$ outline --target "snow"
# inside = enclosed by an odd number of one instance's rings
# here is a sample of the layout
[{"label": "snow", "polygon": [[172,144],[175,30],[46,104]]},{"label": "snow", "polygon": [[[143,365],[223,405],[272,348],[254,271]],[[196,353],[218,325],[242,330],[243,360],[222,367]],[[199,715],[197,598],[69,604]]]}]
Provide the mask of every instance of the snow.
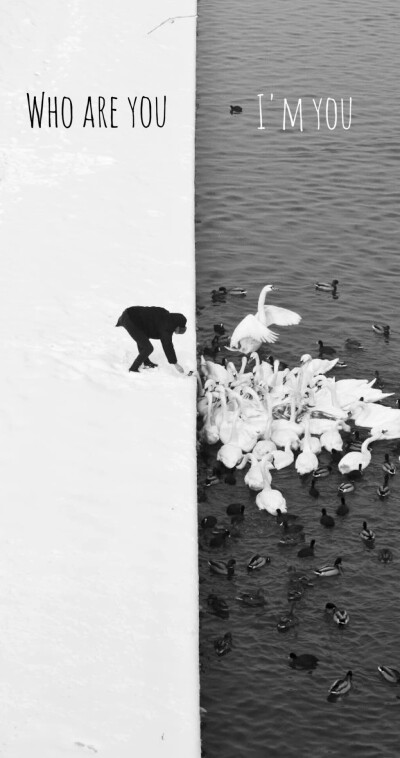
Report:
[{"label": "snow", "polygon": [[[0,339],[3,359],[0,378],[1,600],[0,754],[5,758],[98,756],[120,758],[136,755],[199,755],[195,423],[195,379],[177,375],[157,346],[152,358],[161,368],[132,375],[127,370],[137,350],[124,329],[114,329],[119,315],[129,304],[158,305],[188,315],[188,333],[173,338],[179,361],[187,370],[195,367],[193,168],[195,59],[195,18],[184,18],[155,27],[172,16],[196,14],[195,2],[152,0],[138,9],[123,0],[97,4],[92,0],[70,0],[61,5],[45,0],[17,0],[0,11],[0,240],[2,255],[0,290]],[[78,114],[89,95],[118,96],[118,129],[82,128],[78,116],[71,129],[30,129],[25,92],[70,97]],[[167,122],[164,128],[132,129],[126,97],[167,95]]]}]

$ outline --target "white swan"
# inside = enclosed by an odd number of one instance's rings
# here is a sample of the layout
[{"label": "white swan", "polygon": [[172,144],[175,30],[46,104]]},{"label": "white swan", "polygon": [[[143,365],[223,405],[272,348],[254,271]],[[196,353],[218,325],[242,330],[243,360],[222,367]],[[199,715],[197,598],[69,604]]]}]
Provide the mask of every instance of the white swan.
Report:
[{"label": "white swan", "polygon": [[294,455],[291,449],[291,440],[289,439],[286,443],[284,450],[277,450],[270,454],[271,459],[276,470],[280,470],[289,466],[293,463]]},{"label": "white swan", "polygon": [[264,478],[264,488],[256,495],[256,505],[261,510],[265,510],[272,515],[276,515],[279,508],[283,514],[287,512],[286,502],[285,499],[280,491],[271,488],[269,469],[272,465],[270,461],[264,460],[263,466]]},{"label": "white swan", "polygon": [[318,468],[319,462],[316,454],[312,452],[310,437],[308,418],[304,418],[305,432],[304,437],[303,450],[298,456],[295,463],[295,468],[299,475],[304,475],[313,471]]},{"label": "white swan", "polygon": [[206,419],[202,431],[202,436],[206,443],[210,445],[216,444],[220,440],[219,430],[215,423],[216,422],[211,419],[212,411],[213,396],[211,392],[207,393],[208,406]]},{"label": "white swan", "polygon": [[250,468],[244,478],[245,484],[251,489],[255,491],[261,491],[264,487],[264,478],[262,465],[252,453],[247,453],[242,460],[237,466],[238,470],[244,468],[247,463],[251,464]]},{"label": "white swan", "polygon": [[299,323],[301,319],[300,315],[287,309],[269,305],[265,306],[266,295],[274,289],[273,285],[266,285],[261,291],[258,301],[258,309],[256,315],[248,314],[236,327],[231,337],[230,349],[238,349],[243,353],[248,354],[259,349],[264,342],[273,343],[278,339],[278,335],[269,329],[270,325],[275,324],[283,326],[294,325]]},{"label": "white swan", "polygon": [[371,460],[371,453],[368,449],[368,446],[374,441],[382,438],[385,430],[381,430],[380,432],[367,438],[362,444],[360,452],[353,451],[346,454],[340,461],[338,465],[339,471],[343,474],[349,474],[350,472],[359,470],[359,466],[363,470],[368,466]]}]

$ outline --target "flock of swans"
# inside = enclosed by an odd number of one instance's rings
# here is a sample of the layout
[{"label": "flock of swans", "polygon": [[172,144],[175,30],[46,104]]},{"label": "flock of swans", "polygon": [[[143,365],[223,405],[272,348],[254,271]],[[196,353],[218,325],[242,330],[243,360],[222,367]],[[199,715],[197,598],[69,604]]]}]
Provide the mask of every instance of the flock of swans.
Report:
[{"label": "flock of swans", "polygon": [[[221,442],[216,458],[229,470],[249,467],[244,480],[251,490],[257,490],[256,505],[274,516],[278,510],[286,512],[286,502],[279,490],[272,488],[272,472],[293,465],[300,476],[311,474],[319,468],[318,455],[323,448],[331,453],[343,451],[343,432],[350,432],[349,420],[353,420],[357,426],[370,428],[371,432],[358,449],[346,453],[339,461],[338,468],[343,475],[364,470],[371,461],[370,445],[376,440],[400,438],[400,410],[377,403],[393,394],[374,388],[375,379],[347,379],[337,380],[326,376],[334,367],[338,359],[314,359],[309,355],[302,355],[299,366],[280,370],[279,360],[275,360],[273,367],[268,361],[261,361],[257,352],[252,352],[249,357],[254,360],[254,368],[246,371],[249,358],[243,357],[240,371],[231,362],[224,366],[201,357],[198,379],[199,393],[197,409],[202,420],[201,439],[210,446]],[[278,309],[278,314],[267,316],[276,320],[285,309]],[[232,342],[239,341],[235,335],[241,324],[232,335]],[[262,324],[266,338],[269,327]],[[259,308],[264,306],[264,300],[260,297]],[[241,323],[251,324],[248,316]]]},{"label": "flock of swans", "polygon": [[[376,379],[337,379],[327,376],[338,363],[338,358],[325,359],[320,346],[319,359],[307,354],[300,357],[299,366],[282,368],[279,359],[272,362],[261,360],[257,350],[266,342],[274,343],[279,336],[269,327],[297,325],[302,318],[294,311],[265,304],[266,295],[274,289],[270,284],[261,290],[256,315],[246,315],[233,332],[229,349],[243,353],[240,370],[231,361],[222,365],[201,356],[197,377],[198,389],[199,446],[218,446],[216,459],[230,474],[237,469],[246,469],[244,483],[256,493],[255,502],[258,508],[274,516],[286,533],[281,543],[297,545],[301,525],[295,523],[296,515],[288,514],[285,497],[272,483],[273,472],[292,466],[300,476],[312,475],[310,496],[319,497],[315,482],[317,477],[328,476],[333,467],[320,464],[318,455],[324,450],[329,452],[340,473],[348,478],[338,487],[339,495],[354,489],[354,481],[371,463],[371,446],[374,441],[400,438],[400,409],[382,405],[381,401],[394,393],[383,393]],[[287,593],[292,608],[278,620],[277,631],[286,631],[298,623],[292,607],[310,584],[303,572],[295,573]],[[223,547],[230,531],[218,528],[216,516],[206,516],[200,524],[204,530],[216,527],[208,547]],[[349,691],[352,684],[352,672],[348,671],[345,677],[334,682],[327,699],[336,699]],[[235,571],[235,558],[227,561],[207,561],[212,572],[231,578]],[[263,606],[266,602],[263,589],[240,595],[235,599],[251,606]],[[296,668],[313,668],[319,660],[314,656],[290,653],[291,665]],[[386,453],[382,468],[385,473],[385,483],[376,491],[382,499],[390,492],[387,483],[396,470]],[[348,612],[327,602],[326,611],[339,626],[346,626],[349,619]],[[229,616],[228,606],[223,599],[211,594],[206,602],[223,619]],[[342,558],[338,557],[334,563],[314,570],[315,576],[326,577],[340,575]],[[228,633],[213,644],[218,655],[224,655],[232,649],[232,635]],[[244,506],[236,503],[225,509],[232,522],[243,519]],[[375,535],[364,520],[360,537],[366,546],[374,546]],[[385,680],[400,682],[400,672],[388,667],[377,667]],[[261,568],[269,559],[255,554],[247,565],[249,571]],[[308,546],[301,548],[297,554],[301,558],[314,557],[314,538]],[[320,524],[329,529],[336,524],[323,508]],[[369,435],[362,442],[350,423],[369,430]],[[391,550],[382,549],[377,557],[380,562],[391,562]],[[335,512],[339,515],[347,515],[349,509],[342,496],[342,503]]]}]

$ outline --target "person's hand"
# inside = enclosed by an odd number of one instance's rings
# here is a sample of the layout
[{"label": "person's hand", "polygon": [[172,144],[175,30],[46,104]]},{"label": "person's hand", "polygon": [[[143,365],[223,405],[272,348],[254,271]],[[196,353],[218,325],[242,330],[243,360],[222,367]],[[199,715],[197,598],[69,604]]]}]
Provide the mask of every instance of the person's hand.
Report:
[{"label": "person's hand", "polygon": [[180,373],[184,373],[184,369],[180,366],[181,365],[177,363],[175,364],[174,365],[175,369]]}]

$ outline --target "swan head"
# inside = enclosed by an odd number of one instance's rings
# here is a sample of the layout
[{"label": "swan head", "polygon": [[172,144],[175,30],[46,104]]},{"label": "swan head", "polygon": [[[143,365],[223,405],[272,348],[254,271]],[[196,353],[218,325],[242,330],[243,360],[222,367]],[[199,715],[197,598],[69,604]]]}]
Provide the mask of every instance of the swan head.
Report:
[{"label": "swan head", "polygon": [[301,356],[300,361],[303,363],[305,363],[312,360],[312,356],[308,354],[303,354],[305,355]]}]

